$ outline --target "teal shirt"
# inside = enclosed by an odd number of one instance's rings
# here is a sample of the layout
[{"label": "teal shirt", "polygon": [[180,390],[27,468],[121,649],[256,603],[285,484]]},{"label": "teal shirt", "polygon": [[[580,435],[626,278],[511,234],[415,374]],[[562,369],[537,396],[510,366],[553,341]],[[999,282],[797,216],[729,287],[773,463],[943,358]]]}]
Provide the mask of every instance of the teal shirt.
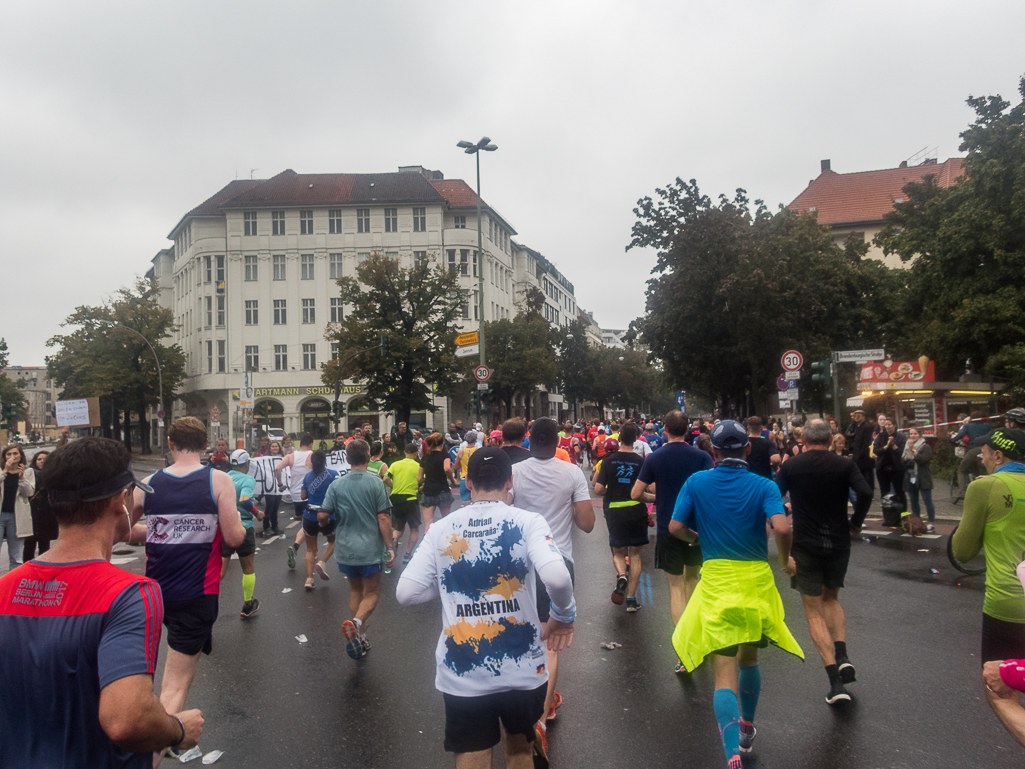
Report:
[{"label": "teal shirt", "polygon": [[253,529],[253,517],[251,513],[243,508],[238,502],[243,498],[249,498],[252,502],[255,495],[255,478],[246,474],[231,469],[228,473],[234,483],[236,495],[237,509],[240,514],[243,526],[247,529]]},{"label": "teal shirt", "polygon": [[335,545],[335,557],[338,563],[351,566],[373,565],[383,562],[385,547],[378,521],[378,513],[390,511],[391,505],[385,484],[377,475],[363,470],[353,470],[330,484],[321,508],[333,512],[337,522],[337,531]]}]

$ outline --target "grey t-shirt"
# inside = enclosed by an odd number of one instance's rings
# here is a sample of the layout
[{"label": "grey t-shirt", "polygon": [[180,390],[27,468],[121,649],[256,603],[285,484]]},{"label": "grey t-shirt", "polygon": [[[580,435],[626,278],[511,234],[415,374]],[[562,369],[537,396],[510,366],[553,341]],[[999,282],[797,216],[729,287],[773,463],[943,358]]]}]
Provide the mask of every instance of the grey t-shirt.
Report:
[{"label": "grey t-shirt", "polygon": [[322,509],[334,513],[337,523],[335,550],[335,558],[338,563],[351,566],[373,565],[382,562],[385,546],[378,521],[378,513],[390,511],[391,505],[385,484],[378,476],[363,470],[353,470],[332,483],[325,496]]},{"label": "grey t-shirt", "polygon": [[513,504],[518,508],[541,514],[547,521],[552,531],[556,544],[565,558],[573,562],[571,533],[573,524],[573,508],[577,501],[590,501],[590,491],[582,471],[577,465],[557,458],[545,459],[532,457],[513,466]]}]

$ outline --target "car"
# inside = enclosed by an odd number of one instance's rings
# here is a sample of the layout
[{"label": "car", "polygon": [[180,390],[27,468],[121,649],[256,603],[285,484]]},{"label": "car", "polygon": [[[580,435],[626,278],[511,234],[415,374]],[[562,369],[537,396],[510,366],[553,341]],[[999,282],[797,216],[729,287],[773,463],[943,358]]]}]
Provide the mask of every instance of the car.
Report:
[{"label": "car", "polygon": [[266,435],[272,442],[276,441],[278,442],[283,441],[286,436],[286,434],[284,430],[280,428],[267,428]]}]

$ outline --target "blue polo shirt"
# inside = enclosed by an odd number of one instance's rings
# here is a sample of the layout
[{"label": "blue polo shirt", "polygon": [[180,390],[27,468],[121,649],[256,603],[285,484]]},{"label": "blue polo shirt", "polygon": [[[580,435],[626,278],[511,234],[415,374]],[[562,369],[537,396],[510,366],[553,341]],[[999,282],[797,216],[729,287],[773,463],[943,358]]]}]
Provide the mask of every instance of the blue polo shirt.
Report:
[{"label": "blue polo shirt", "polygon": [[743,561],[768,561],[768,554],[765,522],[774,515],[785,514],[779,490],[775,483],[752,472],[737,460],[725,460],[728,464],[721,463],[710,471],[696,473],[687,480],[678,497],[672,518],[698,533],[704,561],[719,559]]},{"label": "blue polo shirt", "polygon": [[661,534],[668,534],[668,529],[678,495],[684,484],[692,475],[698,472],[711,469],[713,465],[712,459],[705,451],[695,448],[684,442],[666,442],[666,444],[645,458],[638,480],[646,484],[655,484],[657,532]]}]

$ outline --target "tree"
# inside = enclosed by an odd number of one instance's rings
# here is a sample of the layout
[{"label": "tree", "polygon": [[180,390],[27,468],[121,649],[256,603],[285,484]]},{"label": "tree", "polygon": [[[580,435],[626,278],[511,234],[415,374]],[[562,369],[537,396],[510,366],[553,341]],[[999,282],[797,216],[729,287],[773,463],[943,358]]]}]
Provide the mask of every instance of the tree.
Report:
[{"label": "tree", "polygon": [[[25,380],[13,380],[4,375],[0,375],[0,403],[7,404],[14,404],[14,412],[16,420],[24,419],[27,415],[27,405],[25,397],[18,391],[27,388]],[[0,370],[7,368],[9,362],[7,345],[5,339],[0,338]]]},{"label": "tree", "polygon": [[185,375],[185,357],[179,346],[162,343],[176,328],[171,310],[163,308],[157,302],[157,285],[140,278],[133,288],[122,288],[105,304],[99,307],[79,306],[61,325],[78,327],[69,334],[53,336],[46,346],[58,348],[55,354],[47,357],[48,374],[62,387],[66,398],[99,397],[104,434],[109,437],[120,430],[119,410],[124,416],[123,442],[131,450],[131,413],[138,414],[143,453],[150,453],[149,424],[144,417],[147,406],[156,406],[159,399],[158,378],[153,355],[146,343],[128,329],[132,329],[150,342],[160,361],[165,405],[171,402]]},{"label": "tree", "polygon": [[905,201],[894,205],[876,242],[909,264],[906,309],[909,351],[930,356],[945,376],[956,377],[968,368],[1008,376],[1017,387],[1025,385],[1025,286],[1020,279],[1025,272],[1025,76],[1018,86],[1023,101],[1013,108],[998,95],[967,99],[977,118],[962,134],[963,177],[951,187],[939,188],[933,175],[904,187]]},{"label": "tree", "polygon": [[450,395],[458,380],[461,370],[454,355],[458,321],[462,314],[467,292],[460,289],[457,273],[438,267],[431,267],[428,259],[409,269],[400,266],[396,260],[375,253],[357,268],[357,276],[338,279],[341,300],[348,309],[342,322],[329,326],[325,338],[338,344],[338,357],[323,366],[322,381],[336,387],[347,377],[366,384],[368,398],[396,414],[398,420],[408,422],[413,411],[436,410],[432,397],[432,387],[440,395]]},{"label": "tree", "polygon": [[587,338],[585,324],[578,319],[565,328],[566,333],[560,341],[559,348],[560,387],[567,400],[573,403],[587,401],[594,401],[594,384],[598,375],[596,349],[592,347]]},{"label": "tree", "polygon": [[487,363],[493,369],[488,384],[496,398],[506,403],[506,417],[512,416],[512,403],[517,394],[524,395],[527,409],[526,418],[530,419],[530,396],[541,386],[554,387],[558,380],[559,369],[554,350],[552,329],[548,322],[537,313],[527,312],[513,317],[483,324],[486,337]]}]

